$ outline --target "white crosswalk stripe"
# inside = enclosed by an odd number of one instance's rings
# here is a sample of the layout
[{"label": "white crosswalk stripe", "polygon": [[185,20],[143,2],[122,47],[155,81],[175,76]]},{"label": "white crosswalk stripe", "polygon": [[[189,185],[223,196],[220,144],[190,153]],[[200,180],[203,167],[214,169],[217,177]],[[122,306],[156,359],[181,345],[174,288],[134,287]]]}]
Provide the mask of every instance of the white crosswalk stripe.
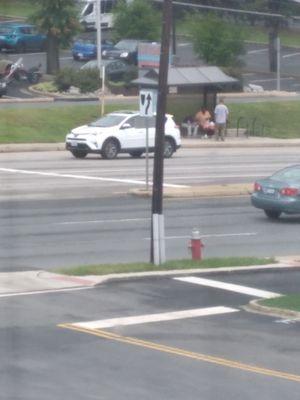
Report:
[{"label": "white crosswalk stripe", "polygon": [[237,293],[245,294],[251,296],[262,298],[273,298],[281,295],[278,293],[272,292],[244,286],[228,283],[202,278],[190,276],[191,277],[178,277],[173,279],[188,283],[196,284],[209,287],[225,290]]}]

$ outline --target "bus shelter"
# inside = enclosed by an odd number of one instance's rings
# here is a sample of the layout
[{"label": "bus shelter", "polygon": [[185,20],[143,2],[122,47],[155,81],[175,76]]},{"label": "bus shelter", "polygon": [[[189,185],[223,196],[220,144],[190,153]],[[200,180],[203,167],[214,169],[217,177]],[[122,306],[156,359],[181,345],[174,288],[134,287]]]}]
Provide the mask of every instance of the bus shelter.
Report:
[{"label": "bus shelter", "polygon": [[[238,80],[226,74],[219,68],[215,66],[187,67],[178,67],[170,66],[168,72],[168,89],[167,110],[175,112],[177,121],[183,121],[186,116],[193,115],[203,106],[207,108],[212,113],[216,104],[217,98],[217,94],[224,92],[235,92],[241,90],[241,84]],[[158,89],[158,83],[159,69],[155,68],[151,69],[140,69],[138,78],[132,81],[133,85],[138,85],[140,89]]]}]

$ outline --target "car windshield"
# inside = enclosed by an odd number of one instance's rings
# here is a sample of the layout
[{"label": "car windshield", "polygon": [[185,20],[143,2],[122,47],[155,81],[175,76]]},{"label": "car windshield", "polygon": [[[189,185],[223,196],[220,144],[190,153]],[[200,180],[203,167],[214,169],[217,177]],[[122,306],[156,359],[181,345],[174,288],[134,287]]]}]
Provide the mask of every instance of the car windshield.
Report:
[{"label": "car windshield", "polygon": [[119,115],[115,115],[109,114],[89,124],[89,126],[96,127],[112,127],[118,125],[124,120],[124,116]]},{"label": "car windshield", "polygon": [[296,181],[300,181],[300,166],[296,166],[298,167],[291,168],[287,168],[277,172],[271,177],[273,180],[282,181],[291,180]]},{"label": "car windshield", "polygon": [[137,46],[137,42],[133,41],[121,40],[115,46],[115,48],[122,50],[135,51]]}]

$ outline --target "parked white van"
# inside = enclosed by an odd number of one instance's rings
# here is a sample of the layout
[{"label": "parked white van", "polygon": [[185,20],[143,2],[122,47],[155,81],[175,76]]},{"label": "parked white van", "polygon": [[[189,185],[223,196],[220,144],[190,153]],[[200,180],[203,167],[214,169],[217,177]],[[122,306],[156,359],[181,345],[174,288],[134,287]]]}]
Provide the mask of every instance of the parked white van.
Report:
[{"label": "parked white van", "polygon": [[[100,1],[98,0],[81,0],[80,3],[81,5],[80,10],[81,8],[79,20],[85,29],[86,30],[92,29],[96,29],[96,24],[97,12],[96,1]],[[100,0],[101,6],[100,11],[101,9],[101,28],[112,28],[113,24],[112,8],[117,4],[118,0]]]}]

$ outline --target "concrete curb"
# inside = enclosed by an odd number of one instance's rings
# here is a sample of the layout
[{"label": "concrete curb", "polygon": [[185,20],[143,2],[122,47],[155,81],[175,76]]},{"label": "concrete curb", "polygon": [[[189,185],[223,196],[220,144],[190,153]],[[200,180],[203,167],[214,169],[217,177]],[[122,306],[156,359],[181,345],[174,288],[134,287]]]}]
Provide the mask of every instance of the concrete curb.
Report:
[{"label": "concrete curb", "polygon": [[13,104],[16,103],[39,103],[48,102],[52,102],[55,100],[51,97],[33,97],[31,98],[23,98],[10,99],[12,98],[6,99],[0,98],[0,104],[3,103]]},{"label": "concrete curb", "polygon": [[89,275],[84,277],[89,280],[94,281],[94,286],[97,286],[105,282],[122,280],[135,279],[145,278],[152,277],[162,277],[182,275],[199,274],[218,274],[223,272],[232,273],[238,271],[263,271],[267,270],[288,269],[295,269],[296,267],[287,263],[288,264],[274,264],[251,266],[224,267],[216,268],[205,268],[201,269],[197,268],[191,269],[182,269],[163,271],[157,271],[139,272],[129,273],[109,274],[101,276]]},{"label": "concrete curb", "polygon": [[83,288],[92,288],[107,282],[125,280],[134,280],[143,278],[160,277],[195,274],[217,274],[225,272],[230,273],[245,271],[263,271],[268,270],[293,269],[298,268],[292,263],[283,263],[253,266],[227,267],[216,268],[172,270],[164,271],[154,271],[130,273],[125,273],[101,275],[95,275],[77,276],[60,274],[42,270],[4,273],[0,273],[0,297],[11,296],[21,294],[40,293],[53,291],[78,289]]},{"label": "concrete curb", "polygon": [[[196,186],[179,188],[170,188],[168,187],[164,188],[164,198],[191,198],[223,196],[227,196],[231,197],[238,196],[246,196],[250,194],[252,190],[253,184],[241,183],[243,184],[233,184],[211,185]],[[152,196],[152,189],[149,190],[137,188],[139,189],[134,188],[129,190],[129,194],[143,198],[147,198]]]},{"label": "concrete curb", "polygon": [[269,307],[259,304],[260,300],[252,300],[247,306],[243,307],[246,311],[267,315],[283,318],[291,319],[300,320],[300,312],[298,312],[286,309],[277,308]]},{"label": "concrete curb", "polygon": [[[257,138],[231,138],[223,142],[214,141],[210,139],[209,140],[196,138],[182,138],[182,148],[192,149],[215,148],[244,148],[267,147],[291,147],[300,146],[300,139],[279,139]],[[52,151],[65,150],[65,143],[59,143],[18,143],[0,144],[0,153],[3,152],[44,151]]]},{"label": "concrete curb", "polygon": [[0,153],[5,153],[5,152],[9,153],[14,152],[24,152],[45,151],[58,151],[65,150],[65,144],[63,143],[20,143],[16,144],[1,144],[0,147]]}]

